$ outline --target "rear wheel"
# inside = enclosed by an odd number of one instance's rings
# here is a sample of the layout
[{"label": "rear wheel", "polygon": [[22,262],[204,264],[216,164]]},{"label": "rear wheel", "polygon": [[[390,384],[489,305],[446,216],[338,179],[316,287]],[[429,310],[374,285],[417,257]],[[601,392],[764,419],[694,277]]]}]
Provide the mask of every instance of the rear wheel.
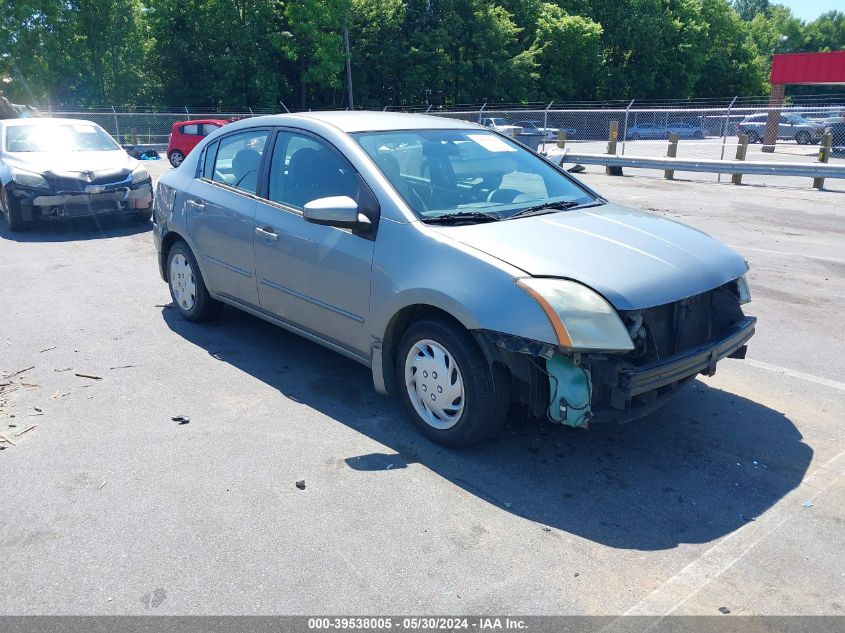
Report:
[{"label": "rear wheel", "polygon": [[811,136],[809,132],[805,131],[799,131],[795,136],[796,142],[801,145],[808,145],[811,141]]},{"label": "rear wheel", "polygon": [[194,256],[187,244],[183,240],[174,244],[168,253],[167,277],[171,295],[174,305],[185,319],[195,322],[209,320],[217,316],[222,308],[222,304],[210,296],[204,282],[201,272]]},{"label": "rear wheel", "polygon": [[750,144],[755,144],[760,142],[760,137],[759,133],[754,130],[750,130],[746,133]]},{"label": "rear wheel", "polygon": [[168,155],[169,161],[173,167],[177,167],[185,160],[185,155],[181,151],[177,150],[172,150]]},{"label": "rear wheel", "polygon": [[10,232],[15,232],[24,230],[28,227],[28,223],[23,220],[21,210],[20,203],[7,193],[5,187],[0,186],[0,211],[2,211],[4,222]]},{"label": "rear wheel", "polygon": [[509,397],[506,371],[488,363],[470,334],[458,326],[436,319],[425,319],[412,325],[402,337],[395,362],[396,381],[403,404],[417,427],[426,437],[439,444],[450,447],[464,446],[479,442],[490,437],[500,429],[506,416]]}]

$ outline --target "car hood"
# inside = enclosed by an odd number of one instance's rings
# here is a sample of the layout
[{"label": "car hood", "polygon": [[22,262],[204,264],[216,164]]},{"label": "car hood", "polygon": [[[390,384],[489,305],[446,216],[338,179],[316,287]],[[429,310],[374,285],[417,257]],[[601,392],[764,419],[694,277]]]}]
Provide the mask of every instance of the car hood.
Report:
[{"label": "car hood", "polygon": [[4,161],[9,165],[40,174],[69,175],[77,178],[80,173],[89,172],[131,172],[137,165],[139,161],[129,156],[123,149],[107,151],[55,152],[30,152],[8,153],[4,155]]},{"label": "car hood", "polygon": [[744,274],[749,267],[741,256],[720,242],[693,228],[655,215],[616,205],[606,205],[489,223],[450,227],[431,227],[440,233],[519,268],[532,276],[565,278],[578,281],[596,290],[620,310],[640,309],[668,303],[713,289]]}]

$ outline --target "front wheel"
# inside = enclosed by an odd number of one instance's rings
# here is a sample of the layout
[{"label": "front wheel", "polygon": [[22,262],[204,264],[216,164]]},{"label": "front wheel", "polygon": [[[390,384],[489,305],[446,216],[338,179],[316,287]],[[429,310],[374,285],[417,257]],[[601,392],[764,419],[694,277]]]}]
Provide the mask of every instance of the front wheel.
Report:
[{"label": "front wheel", "polygon": [[4,187],[0,186],[0,212],[2,212],[4,223],[10,232],[16,232],[24,230],[28,228],[28,224],[23,219],[19,202],[9,195]]},{"label": "front wheel", "polygon": [[449,447],[465,446],[488,439],[500,429],[505,419],[509,397],[507,377],[504,370],[487,362],[478,346],[469,333],[455,325],[436,319],[426,319],[413,324],[402,337],[395,362],[396,381],[404,405],[415,424],[424,435],[434,442]]},{"label": "front wheel", "polygon": [[168,156],[169,161],[174,168],[179,167],[184,160],[185,156],[181,151],[177,150],[172,150]]},{"label": "front wheel", "polygon": [[175,306],[181,315],[187,320],[196,322],[209,320],[218,315],[223,305],[210,296],[195,258],[187,244],[180,240],[172,246],[168,254],[167,267],[169,289]]},{"label": "front wheel", "polygon": [[800,145],[808,145],[811,141],[811,136],[809,132],[803,131],[799,131],[795,136],[795,141]]}]

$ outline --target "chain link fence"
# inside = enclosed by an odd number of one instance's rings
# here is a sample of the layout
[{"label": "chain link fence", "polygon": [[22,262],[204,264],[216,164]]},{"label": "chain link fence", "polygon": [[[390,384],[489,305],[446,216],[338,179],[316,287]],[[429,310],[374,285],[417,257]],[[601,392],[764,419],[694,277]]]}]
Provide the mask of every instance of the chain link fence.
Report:
[{"label": "chain link fence", "polygon": [[[739,134],[745,133],[749,140],[745,160],[753,161],[811,163],[818,160],[824,133],[829,130],[840,130],[832,135],[834,150],[828,159],[830,163],[845,164],[845,105],[762,107],[761,106],[616,108],[516,109],[483,108],[444,111],[429,109],[428,114],[480,123],[510,133],[516,127],[543,137],[538,148],[552,157],[561,156],[568,147],[573,153],[606,154],[615,128],[616,155],[663,157],[668,156],[670,135],[678,136],[677,158],[718,160],[738,158]],[[751,185],[809,188],[812,184],[811,179],[796,177],[762,176],[744,176],[742,182]],[[770,110],[779,115],[778,134],[774,146],[764,147],[765,130]],[[731,179],[720,174],[675,171],[675,178],[719,182]],[[636,169],[633,174],[663,178],[663,170]],[[845,191],[845,181],[828,180],[826,189]],[[602,166],[589,166],[586,171],[604,171]],[[562,131],[564,140],[558,142]]]},{"label": "chain link fence", "polygon": [[[677,158],[735,159],[740,146],[739,133],[746,133],[750,139],[745,160],[777,162],[813,162],[818,160],[822,134],[832,125],[845,126],[845,102],[844,98],[838,103],[791,105],[772,109],[768,105],[730,104],[714,106],[691,103],[649,107],[632,107],[632,103],[591,104],[562,107],[516,106],[467,106],[448,109],[429,106],[390,109],[451,118],[482,124],[510,133],[517,127],[539,139],[539,150],[552,157],[561,156],[566,148],[578,153],[607,154],[612,128],[616,128],[616,153],[620,155],[654,157],[667,156],[670,134],[678,135]],[[136,109],[99,108],[86,110],[48,109],[41,113],[57,116],[93,120],[125,145],[152,144],[164,149],[174,123],[202,119],[234,119],[272,113],[268,110],[246,108],[224,112],[205,110],[159,111]],[[808,188],[812,183],[805,177],[745,176],[742,183],[751,185]],[[770,109],[780,114],[777,139],[771,152],[765,151],[762,142]],[[701,181],[730,182],[728,175],[676,171],[675,178]],[[835,147],[829,162],[845,164],[845,147]],[[845,191],[845,180],[827,180],[826,189]],[[631,172],[642,176],[663,177],[663,171],[638,169]],[[845,129],[832,139],[845,146]],[[601,166],[588,166],[587,172],[604,171]],[[558,142],[562,131],[564,139]]]},{"label": "chain link fence", "polygon": [[108,132],[123,145],[153,145],[165,149],[174,123],[203,119],[230,120],[274,113],[273,110],[245,109],[222,112],[211,110],[190,110],[186,108],[181,111],[160,111],[137,109],[129,111],[112,108],[77,109],[69,110],[49,108],[41,111],[41,115],[88,120],[96,123]]}]

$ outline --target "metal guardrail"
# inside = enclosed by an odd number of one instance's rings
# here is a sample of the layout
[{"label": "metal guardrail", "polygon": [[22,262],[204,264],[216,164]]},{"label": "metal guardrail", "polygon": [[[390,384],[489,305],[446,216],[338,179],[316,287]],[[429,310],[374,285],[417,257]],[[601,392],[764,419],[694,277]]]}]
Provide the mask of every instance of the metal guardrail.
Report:
[{"label": "metal guardrail", "polygon": [[598,154],[583,154],[566,151],[561,157],[549,157],[553,160],[559,160],[560,164],[567,163],[648,169],[733,174],[782,176],[820,178],[838,178],[845,179],[845,165],[841,164],[749,161],[733,160],[709,160],[690,158],[677,158]]}]

